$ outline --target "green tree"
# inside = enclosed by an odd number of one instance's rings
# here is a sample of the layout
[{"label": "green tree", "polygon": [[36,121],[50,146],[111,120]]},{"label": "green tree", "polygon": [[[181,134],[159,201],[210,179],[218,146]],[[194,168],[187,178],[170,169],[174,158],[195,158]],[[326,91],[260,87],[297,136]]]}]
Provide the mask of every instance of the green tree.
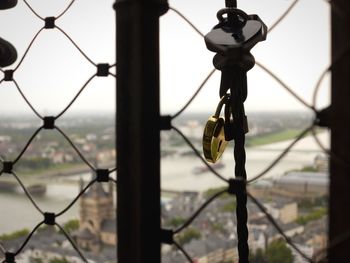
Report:
[{"label": "green tree", "polygon": [[293,261],[293,257],[292,252],[287,246],[285,241],[280,239],[281,240],[276,240],[271,242],[268,246],[266,250],[266,256],[267,262],[272,263],[282,263],[280,262],[287,263],[292,263]]},{"label": "green tree", "polygon": [[316,209],[307,215],[303,216],[299,216],[296,221],[298,224],[305,225],[311,221],[317,220],[321,218],[327,214],[327,208],[321,208],[323,207]]},{"label": "green tree", "polygon": [[30,263],[43,263],[43,260],[40,258],[31,258],[30,261]]},{"label": "green tree", "polygon": [[225,232],[226,232],[223,224],[214,222],[215,223],[211,223],[211,228],[212,226],[213,231],[218,232],[225,234]]},{"label": "green tree", "polygon": [[200,239],[201,237],[201,233],[197,230],[193,228],[186,229],[183,233],[178,236],[178,242],[181,246],[189,242],[194,239]]},{"label": "green tree", "polygon": [[236,211],[236,201],[237,200],[233,199],[231,200],[224,205],[223,206],[221,209],[222,212],[227,212],[232,213]]},{"label": "green tree", "polygon": [[265,256],[265,254],[263,250],[259,248],[260,249],[257,249],[255,253],[251,253],[250,256],[250,262],[253,263],[267,263]]},{"label": "green tree", "polygon": [[176,217],[171,219],[165,224],[176,228],[177,227],[181,226],[182,225],[186,222],[186,219],[181,217]]},{"label": "green tree", "polygon": [[[225,187],[210,188],[206,190],[203,194],[204,198],[209,198],[213,196],[215,194],[222,191],[227,189],[226,185]],[[226,193],[223,194],[218,198],[223,199],[232,198],[232,194],[231,196],[230,194],[226,192]]]},{"label": "green tree", "polygon": [[77,219],[73,219],[71,220],[70,220],[63,225],[63,228],[66,230],[64,231],[71,232],[79,229],[79,220]]},{"label": "green tree", "polygon": [[24,229],[20,230],[13,232],[9,234],[6,234],[0,235],[0,240],[4,241],[9,240],[11,240],[26,236],[28,235],[30,231],[27,229]]},{"label": "green tree", "polygon": [[51,260],[50,261],[49,263],[71,263],[65,258],[55,258]]}]

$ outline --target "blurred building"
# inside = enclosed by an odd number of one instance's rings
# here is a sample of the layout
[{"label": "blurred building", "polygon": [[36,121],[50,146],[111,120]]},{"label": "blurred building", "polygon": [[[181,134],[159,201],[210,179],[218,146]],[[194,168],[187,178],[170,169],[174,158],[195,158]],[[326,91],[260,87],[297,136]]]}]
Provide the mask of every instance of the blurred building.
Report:
[{"label": "blurred building", "polygon": [[[86,250],[98,253],[105,246],[116,246],[117,239],[116,228],[116,216],[114,207],[113,184],[109,182],[109,190],[106,192],[101,183],[95,182],[85,194],[83,194],[80,200],[80,227],[76,235],[78,246]],[[83,183],[81,183],[81,192],[84,187]]]},{"label": "blurred building", "polygon": [[300,194],[310,195],[311,194],[320,195],[324,195],[328,194],[329,177],[328,173],[322,172],[290,172],[285,175],[274,181],[274,186],[278,188],[285,189],[291,192],[296,192]]}]

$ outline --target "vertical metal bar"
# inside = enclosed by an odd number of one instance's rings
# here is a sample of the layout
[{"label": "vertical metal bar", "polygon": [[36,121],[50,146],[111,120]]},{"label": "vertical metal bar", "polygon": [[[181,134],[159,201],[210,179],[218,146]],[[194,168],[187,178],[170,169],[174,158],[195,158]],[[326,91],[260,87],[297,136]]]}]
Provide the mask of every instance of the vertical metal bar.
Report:
[{"label": "vertical metal bar", "polygon": [[225,6],[228,7],[235,7],[236,9],[237,5],[237,0],[225,0]]},{"label": "vertical metal bar", "polygon": [[[330,187],[330,218],[329,235],[331,244],[339,237],[343,236],[350,231],[350,134],[350,108],[349,104],[350,96],[350,52],[343,53],[340,60],[336,61],[343,52],[350,47],[350,1],[346,0],[333,0],[332,2],[336,8],[332,12],[332,60],[336,62],[332,67],[332,98],[331,139],[331,149],[335,156],[342,160],[342,164],[335,159],[331,160],[330,172],[331,176]],[[349,262],[349,258],[350,238],[330,250],[329,256],[330,262],[335,263]]]},{"label": "vertical metal bar", "polygon": [[[235,0],[225,0],[225,6],[229,8],[237,8],[237,1]],[[234,23],[234,18],[233,14],[229,13],[228,12],[227,16],[229,23],[233,23],[232,24]]]},{"label": "vertical metal bar", "polygon": [[117,22],[117,158],[118,176],[117,199],[118,263],[156,263],[160,261],[160,172],[159,89],[159,20],[161,3],[154,0],[116,0]]}]

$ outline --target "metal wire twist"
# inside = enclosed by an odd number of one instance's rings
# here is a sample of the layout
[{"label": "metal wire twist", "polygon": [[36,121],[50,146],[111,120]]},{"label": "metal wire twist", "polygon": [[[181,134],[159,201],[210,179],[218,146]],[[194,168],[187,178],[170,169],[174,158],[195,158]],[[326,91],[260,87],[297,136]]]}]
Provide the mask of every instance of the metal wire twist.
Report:
[{"label": "metal wire twist", "polygon": [[[247,197],[246,193],[244,188],[244,190],[236,194],[237,206],[236,210],[237,222],[237,235],[238,243],[239,261],[240,263],[249,262],[248,257],[249,259],[248,234],[248,230],[247,226],[248,214],[246,204],[247,206]],[[240,127],[234,137],[234,157],[236,165],[235,166],[235,176],[246,181],[247,177],[245,167],[246,158],[245,147],[245,136],[243,128],[244,127]],[[243,122],[243,116],[241,116],[239,122]]]}]

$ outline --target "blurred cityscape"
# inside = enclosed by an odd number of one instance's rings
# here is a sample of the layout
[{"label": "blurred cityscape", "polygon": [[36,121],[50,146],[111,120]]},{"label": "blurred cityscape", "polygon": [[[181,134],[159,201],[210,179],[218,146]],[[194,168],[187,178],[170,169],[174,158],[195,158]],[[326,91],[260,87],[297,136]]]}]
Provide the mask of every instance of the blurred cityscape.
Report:
[{"label": "blurred cityscape", "polygon": [[[249,191],[264,205],[283,230],[305,254],[316,259],[320,256],[327,243],[328,173],[328,159],[319,148],[309,148],[307,142],[301,141],[303,147],[294,153],[303,159],[302,163],[287,161],[276,170],[249,187]],[[55,131],[41,131],[32,142],[16,166],[15,171],[23,181],[39,204],[50,209],[58,209],[71,201],[93,176],[88,167],[62,135]],[[162,226],[167,229],[176,229],[184,224],[209,197],[223,189],[223,185],[212,183],[215,179],[201,163],[196,161],[196,157],[193,152],[177,134],[172,132],[162,132]],[[94,185],[86,192],[63,220],[64,228],[71,234],[90,262],[116,262],[116,250],[117,238],[115,208],[115,185],[110,183],[98,184]],[[207,207],[194,221],[191,225],[176,235],[176,239],[197,262],[219,263],[238,262],[236,231],[235,197],[228,194],[224,194]],[[304,112],[280,113],[249,113],[249,131],[247,139],[247,171],[259,171],[261,161],[265,167],[272,161],[271,152],[280,153],[283,149],[275,149],[281,143],[289,142],[312,123],[312,115]],[[115,147],[115,115],[88,116],[80,115],[58,121],[57,126],[64,131],[88,161],[106,169],[114,168],[118,150]],[[37,223],[35,217],[29,218],[34,209],[27,205],[19,205],[25,197],[15,180],[9,174],[3,174],[0,184],[0,204],[1,210],[0,239],[1,245],[13,251],[20,247],[33,226]],[[307,262],[285,243],[278,232],[261,211],[252,203],[248,201],[249,221],[249,242],[251,254],[251,262]],[[15,260],[20,263],[50,263],[83,262],[59,230],[52,227],[43,227],[38,230],[24,250]],[[0,155],[3,161],[12,161],[21,152],[30,137],[41,124],[38,120],[23,116],[2,116],[0,127]],[[204,125],[210,114],[192,114],[181,117],[175,123],[199,150],[200,149]],[[232,145],[220,163],[213,167],[226,176],[233,176],[233,168]],[[163,263],[177,263],[188,262],[181,253],[169,246],[163,245]],[[17,210],[21,213],[27,213],[26,221],[12,219],[10,228],[6,225],[10,219],[5,216],[6,206]],[[327,132],[319,130],[317,133],[324,136]],[[60,196],[60,201],[52,201],[56,196]],[[257,161],[256,153],[264,158]],[[196,183],[203,178],[204,184]]]}]

